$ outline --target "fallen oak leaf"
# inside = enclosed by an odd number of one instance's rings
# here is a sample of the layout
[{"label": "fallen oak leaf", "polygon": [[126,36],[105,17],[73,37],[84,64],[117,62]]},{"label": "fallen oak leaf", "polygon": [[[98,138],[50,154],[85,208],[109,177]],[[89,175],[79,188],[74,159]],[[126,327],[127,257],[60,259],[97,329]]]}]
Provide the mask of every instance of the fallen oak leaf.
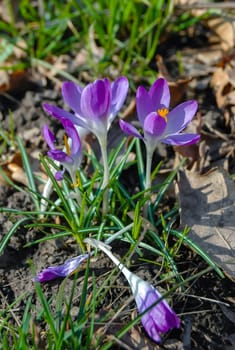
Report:
[{"label": "fallen oak leaf", "polygon": [[24,185],[27,186],[29,185],[27,177],[25,172],[22,167],[15,163],[9,163],[7,167],[11,174],[11,176],[10,176],[13,181]]},{"label": "fallen oak leaf", "polygon": [[[234,28],[234,23],[231,22],[226,20],[221,17],[219,18],[214,18],[208,19],[206,23],[209,28],[214,33],[218,40],[220,44],[222,50],[226,52],[227,51],[234,48],[235,37]],[[210,38],[210,40],[214,40],[214,38]],[[210,36],[213,37],[213,35]]]},{"label": "fallen oak leaf", "polygon": [[[23,169],[22,161],[20,152],[16,152],[15,154],[8,159],[0,163],[2,170],[5,174],[11,181],[21,183],[25,185],[27,185],[27,177]],[[3,174],[0,174],[0,184],[5,185],[9,185],[9,183],[5,179]]]},{"label": "fallen oak leaf", "polygon": [[30,75],[28,71],[27,70],[23,71],[22,70],[9,72],[11,71],[9,70],[7,71],[0,71],[0,92],[3,93],[16,92],[20,91],[25,90],[28,85],[29,87],[30,81]]},{"label": "fallen oak leaf", "polygon": [[191,229],[189,233],[189,238],[201,248],[216,263],[220,266],[231,279],[235,279],[235,254],[234,250],[235,246],[235,186],[233,181],[227,173],[221,169],[215,169],[203,175],[197,173],[185,172],[181,172],[178,186],[181,211],[181,222],[182,226],[189,226]]}]

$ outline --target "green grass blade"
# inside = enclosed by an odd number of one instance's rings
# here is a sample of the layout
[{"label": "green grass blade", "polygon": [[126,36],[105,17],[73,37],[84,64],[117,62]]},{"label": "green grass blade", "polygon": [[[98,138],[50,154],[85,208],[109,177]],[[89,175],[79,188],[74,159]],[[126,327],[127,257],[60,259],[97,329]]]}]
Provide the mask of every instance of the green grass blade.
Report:
[{"label": "green grass blade", "polygon": [[30,163],[26,151],[20,138],[18,137],[17,136],[17,141],[22,158],[24,169],[25,169],[28,180],[29,185],[29,189],[30,189],[32,193],[32,197],[35,205],[36,210],[39,210],[40,208],[40,201],[36,194],[38,192],[36,186]]},{"label": "green grass blade", "polygon": [[3,252],[7,244],[15,232],[20,226],[29,221],[29,218],[23,218],[19,220],[14,224],[13,225],[6,235],[4,235],[4,236],[0,243],[0,255]]}]

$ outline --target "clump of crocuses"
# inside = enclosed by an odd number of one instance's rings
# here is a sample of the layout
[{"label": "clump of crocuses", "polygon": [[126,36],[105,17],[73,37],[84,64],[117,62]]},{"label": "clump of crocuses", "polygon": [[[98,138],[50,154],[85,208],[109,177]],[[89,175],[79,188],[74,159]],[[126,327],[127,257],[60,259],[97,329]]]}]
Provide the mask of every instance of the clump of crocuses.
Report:
[{"label": "clump of crocuses", "polygon": [[[129,84],[126,77],[120,77],[112,83],[106,78],[97,80],[83,88],[72,82],[65,82],[62,87],[62,93],[64,100],[71,112],[53,105],[45,104],[43,106],[46,112],[60,120],[65,130],[64,145],[63,150],[56,147],[56,138],[46,125],[43,132],[46,141],[49,147],[48,156],[64,167],[54,175],[57,180],[62,180],[65,170],[68,171],[73,181],[76,182],[76,172],[81,163],[82,157],[82,143],[78,131],[78,127],[83,128],[96,136],[100,145],[103,163],[103,177],[101,188],[104,192],[105,209],[103,214],[107,214],[108,206],[107,188],[109,184],[109,172],[107,152],[107,135],[111,124],[121,109],[127,96]],[[140,130],[124,120],[119,120],[120,126],[124,133],[140,139],[145,143],[146,151],[146,174],[145,187],[148,191],[151,187],[151,169],[153,153],[160,142],[172,145],[189,145],[198,142],[200,138],[199,134],[182,133],[197,111],[197,102],[193,100],[182,103],[170,110],[170,93],[166,79],[161,78],[156,80],[148,92],[142,85],[137,89],[136,100],[137,113]],[[178,317],[158,291],[149,283],[141,279],[126,268],[111,252],[108,246],[100,241],[88,238],[84,242],[105,252],[125,276],[133,293],[143,326],[150,337],[156,342],[160,342],[162,334],[173,328],[180,328],[180,321]],[[68,260],[63,264],[46,268],[36,276],[36,280],[43,282],[59,277],[64,277],[72,273],[95,252],[85,253]],[[145,209],[145,217],[147,212]]]}]

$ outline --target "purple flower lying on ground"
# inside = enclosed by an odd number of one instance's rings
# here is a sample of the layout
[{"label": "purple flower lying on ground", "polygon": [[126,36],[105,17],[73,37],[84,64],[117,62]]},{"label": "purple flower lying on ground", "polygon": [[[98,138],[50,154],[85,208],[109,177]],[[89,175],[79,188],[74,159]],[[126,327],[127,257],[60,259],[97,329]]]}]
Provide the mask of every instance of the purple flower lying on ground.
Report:
[{"label": "purple flower lying on ground", "polygon": [[130,286],[136,302],[138,310],[140,314],[145,313],[141,318],[142,323],[145,329],[148,334],[154,341],[158,343],[161,341],[160,334],[164,333],[173,328],[180,328],[180,321],[178,317],[175,312],[171,309],[166,300],[160,300],[162,297],[160,293],[150,284],[131,272],[112,254],[110,250],[110,246],[108,246],[102,242],[96,240],[94,239],[88,238],[83,241],[89,244],[96,248],[100,249],[109,257],[125,276]]},{"label": "purple flower lying on ground", "polygon": [[[48,156],[52,159],[59,162],[63,165],[64,169],[63,171],[59,171],[54,175],[57,180],[62,180],[65,169],[67,169],[71,177],[74,181],[76,177],[75,174],[81,162],[82,158],[82,151],[81,142],[78,134],[75,127],[70,120],[62,119],[61,121],[64,127],[66,134],[64,138],[65,144],[65,148],[66,152],[55,147],[55,142],[56,140],[54,134],[50,130],[47,125],[44,125],[43,132],[44,137],[50,149],[48,152]],[[68,138],[70,137],[71,145],[70,147]]]},{"label": "purple flower lying on ground", "polygon": [[[155,342],[161,342],[160,333],[164,333],[173,328],[180,328],[180,321],[178,317],[168,304],[166,300],[162,300],[158,302],[162,297],[160,293],[150,284],[132,273],[129,277],[130,281],[129,281],[133,294],[135,298],[139,313],[144,313],[149,307],[151,309],[142,316],[141,320],[143,325],[145,329],[148,334]],[[150,307],[154,305],[152,308]]]},{"label": "purple flower lying on ground", "polygon": [[83,254],[67,260],[64,264],[55,266],[51,266],[45,269],[38,273],[36,277],[32,281],[45,282],[60,277],[65,277],[76,271],[80,266],[82,263],[86,262],[89,256],[89,254]]}]

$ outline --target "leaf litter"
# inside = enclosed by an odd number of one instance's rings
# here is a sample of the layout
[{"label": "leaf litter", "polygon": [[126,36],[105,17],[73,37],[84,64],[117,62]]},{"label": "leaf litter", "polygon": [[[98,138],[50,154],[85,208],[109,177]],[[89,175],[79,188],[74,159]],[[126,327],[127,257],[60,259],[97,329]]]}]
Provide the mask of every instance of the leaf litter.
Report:
[{"label": "leaf litter", "polygon": [[221,169],[214,169],[205,174],[201,175],[195,172],[180,172],[179,184],[179,194],[181,213],[181,225],[190,227],[189,237],[217,263],[231,278],[235,279],[235,189],[234,181]]}]

